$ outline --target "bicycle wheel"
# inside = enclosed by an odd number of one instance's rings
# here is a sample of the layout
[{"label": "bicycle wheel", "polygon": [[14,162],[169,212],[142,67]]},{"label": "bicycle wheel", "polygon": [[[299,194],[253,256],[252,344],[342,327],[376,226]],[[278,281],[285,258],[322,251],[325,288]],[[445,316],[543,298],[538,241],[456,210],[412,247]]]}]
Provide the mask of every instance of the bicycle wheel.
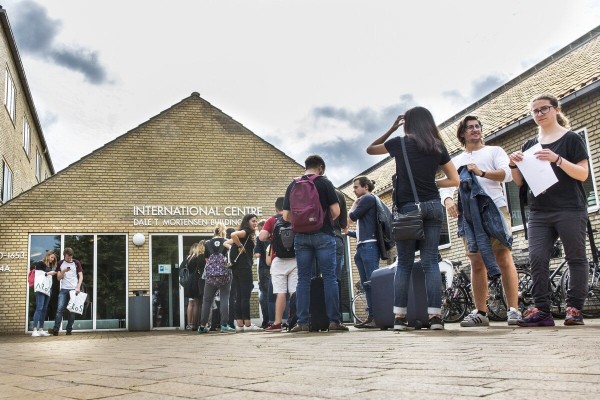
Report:
[{"label": "bicycle wheel", "polygon": [[363,292],[355,296],[352,300],[351,310],[356,324],[360,324],[367,320],[368,316],[368,308],[366,298],[366,294]]},{"label": "bicycle wheel", "polygon": [[517,269],[518,279],[518,307],[520,312],[523,312],[534,305],[532,294],[532,281],[531,274],[527,271]]},{"label": "bicycle wheel", "polygon": [[453,323],[461,321],[468,312],[468,302],[469,304],[468,296],[464,289],[461,287],[453,285],[442,292],[442,299],[441,316],[443,321],[447,323]]},{"label": "bicycle wheel", "polygon": [[[582,310],[581,310],[584,317],[591,318],[595,318],[600,316],[600,289],[598,280],[599,278],[599,274],[593,266],[590,267],[590,272],[588,276],[588,290]],[[561,283],[562,283],[562,294],[566,300],[569,284],[569,279],[570,275],[568,269],[563,275]]]},{"label": "bicycle wheel", "polygon": [[502,286],[501,277],[490,279],[488,286],[488,301],[489,319],[496,321],[507,321],[507,307],[505,298]]}]

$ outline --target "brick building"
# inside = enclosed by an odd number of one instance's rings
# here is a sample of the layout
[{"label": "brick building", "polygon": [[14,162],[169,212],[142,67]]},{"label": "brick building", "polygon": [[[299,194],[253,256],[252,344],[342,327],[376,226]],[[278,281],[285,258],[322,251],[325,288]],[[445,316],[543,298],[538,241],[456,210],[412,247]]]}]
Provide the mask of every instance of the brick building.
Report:
[{"label": "brick building", "polygon": [[[570,120],[572,129],[585,139],[590,157],[590,175],[584,186],[588,194],[588,210],[592,223],[597,229],[600,225],[598,191],[598,181],[600,175],[600,26],[558,51],[439,125],[440,132],[452,157],[463,150],[455,135],[458,124],[466,115],[477,115],[482,122],[486,144],[501,146],[508,153],[518,150],[525,141],[537,135],[537,128],[529,112],[530,101],[536,95],[549,92],[560,98],[563,111]],[[380,196],[388,205],[392,205],[392,177],[395,172],[395,161],[389,157],[358,175],[367,175],[377,183],[374,193]],[[443,225],[439,249],[444,258],[463,261],[463,265],[468,265],[462,242],[456,236],[456,219],[450,219]],[[513,249],[514,254],[527,247],[523,230],[517,187],[511,182],[504,186],[512,218],[514,240]],[[352,189],[352,181],[348,181],[339,188],[350,197],[355,198]]]},{"label": "brick building", "polygon": [[[237,228],[244,214],[250,212],[266,218],[274,213],[274,200],[283,194],[292,177],[304,172],[302,166],[200,97],[196,93],[88,155],[0,208],[0,251],[13,256],[6,261],[11,271],[0,275],[0,334],[28,331],[34,308],[33,294],[26,284],[28,264],[41,259],[46,250],[54,250],[59,255],[65,246],[72,247],[84,268],[84,280],[91,300],[83,316],[76,320],[75,329],[127,329],[129,300],[135,290],[144,290],[154,299],[160,298],[166,311],[161,316],[151,315],[152,327],[183,328],[185,321],[183,293],[178,284],[178,266],[192,243],[211,237],[215,223],[222,220],[228,227]],[[146,241],[139,246],[133,244],[132,237],[140,232]],[[52,301],[48,318],[55,316]],[[258,316],[258,300],[253,313]]]},{"label": "brick building", "polygon": [[6,12],[0,5],[0,63],[2,67],[0,73],[3,77],[3,109],[0,113],[0,150],[2,182],[0,197],[0,204],[6,203],[14,197],[36,185],[54,174],[54,169],[42,131],[20,57]]}]

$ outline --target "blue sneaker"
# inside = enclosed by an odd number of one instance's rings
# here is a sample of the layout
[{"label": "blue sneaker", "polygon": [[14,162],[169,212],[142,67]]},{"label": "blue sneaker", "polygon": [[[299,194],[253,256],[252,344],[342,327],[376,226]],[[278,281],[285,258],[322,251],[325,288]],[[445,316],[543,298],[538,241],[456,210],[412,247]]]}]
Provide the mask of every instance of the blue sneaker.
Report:
[{"label": "blue sneaker", "polygon": [[521,327],[534,327],[555,326],[554,320],[552,314],[548,312],[534,308],[525,314],[522,318],[517,321],[517,325]]},{"label": "blue sneaker", "polygon": [[222,325],[220,329],[220,332],[223,333],[236,333],[236,329],[231,327],[228,325]]}]

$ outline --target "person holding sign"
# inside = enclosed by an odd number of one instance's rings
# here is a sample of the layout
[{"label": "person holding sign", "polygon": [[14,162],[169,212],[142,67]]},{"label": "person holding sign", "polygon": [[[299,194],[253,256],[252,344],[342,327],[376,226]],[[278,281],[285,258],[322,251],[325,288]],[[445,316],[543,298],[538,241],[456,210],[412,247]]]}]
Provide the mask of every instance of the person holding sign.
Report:
[{"label": "person holding sign", "polygon": [[533,157],[550,165],[558,181],[537,194],[530,187],[527,194],[530,211],[528,222],[529,259],[531,267],[532,283],[532,293],[535,307],[524,314],[517,324],[524,327],[555,326],[550,309],[551,302],[549,288],[549,264],[554,242],[559,237],[562,242],[570,274],[565,325],[584,325],[581,312],[587,292],[589,266],[586,254],[586,241],[587,207],[586,194],[582,184],[589,175],[588,156],[585,143],[578,134],[570,130],[569,121],[562,113],[558,99],[552,95],[544,94],[534,98],[531,103],[531,115],[539,128],[538,135],[524,144],[521,150],[509,155],[511,172],[515,184],[520,187],[527,183],[521,168],[522,164],[527,162],[527,150],[537,145],[538,149],[533,151]]},{"label": "person holding sign", "polygon": [[[57,337],[61,322],[62,324],[63,313],[70,299],[70,291],[75,289],[75,294],[79,295],[81,286],[83,282],[83,275],[81,263],[77,260],[73,258],[74,254],[72,248],[66,247],[63,252],[64,259],[59,262],[56,271],[57,278],[60,282],[60,290],[58,300],[57,310],[53,330],[48,332]],[[73,312],[69,312],[69,316],[66,331],[67,336],[71,334],[75,316]]]},{"label": "person holding sign", "polygon": [[34,266],[36,277],[34,282],[34,286],[36,302],[36,306],[33,319],[33,328],[32,337],[49,336],[50,334],[43,330],[43,326],[50,298],[52,283],[52,276],[57,274],[53,269],[56,267],[57,261],[56,255],[52,251],[48,251],[45,256],[44,259],[36,263]]}]

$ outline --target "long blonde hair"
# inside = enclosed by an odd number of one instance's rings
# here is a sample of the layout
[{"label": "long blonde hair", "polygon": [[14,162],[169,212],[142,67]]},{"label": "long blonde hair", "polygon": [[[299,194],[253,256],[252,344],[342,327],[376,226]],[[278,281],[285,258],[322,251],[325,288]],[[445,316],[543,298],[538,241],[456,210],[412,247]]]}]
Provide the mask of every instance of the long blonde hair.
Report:
[{"label": "long blonde hair", "polygon": [[537,96],[532,99],[530,104],[538,100],[548,100],[551,104],[556,109],[557,113],[557,120],[558,124],[567,129],[571,128],[569,119],[563,114],[560,103],[557,97],[551,94],[545,93],[547,94],[542,94]]},{"label": "long blonde hair", "polygon": [[215,226],[214,232],[214,236],[216,237],[220,237],[224,238],[226,234],[226,228],[225,224],[221,223],[217,223]]},{"label": "long blonde hair", "polygon": [[206,241],[202,240],[200,242],[199,241],[195,247],[195,255],[198,256],[204,254],[205,248],[205,242]]},{"label": "long blonde hair", "polygon": [[[56,254],[52,251],[48,251],[45,255],[44,259],[43,260],[44,264],[49,267],[55,267],[57,263],[57,259]],[[54,260],[51,264],[49,261],[49,260],[51,256],[54,256]]]}]

